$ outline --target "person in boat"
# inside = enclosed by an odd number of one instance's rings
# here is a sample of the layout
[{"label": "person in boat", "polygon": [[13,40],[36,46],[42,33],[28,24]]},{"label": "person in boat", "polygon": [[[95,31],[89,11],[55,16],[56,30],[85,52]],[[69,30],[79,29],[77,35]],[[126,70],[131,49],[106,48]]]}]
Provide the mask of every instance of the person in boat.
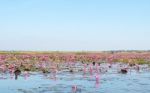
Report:
[{"label": "person in boat", "polygon": [[21,70],[17,68],[14,72],[16,81],[18,79],[18,75],[22,74],[21,73]]},{"label": "person in boat", "polygon": [[96,63],[95,62],[91,63],[93,64],[94,67]]},{"label": "person in boat", "polygon": [[121,71],[122,74],[126,74],[128,72],[127,69],[128,68],[122,68]]}]

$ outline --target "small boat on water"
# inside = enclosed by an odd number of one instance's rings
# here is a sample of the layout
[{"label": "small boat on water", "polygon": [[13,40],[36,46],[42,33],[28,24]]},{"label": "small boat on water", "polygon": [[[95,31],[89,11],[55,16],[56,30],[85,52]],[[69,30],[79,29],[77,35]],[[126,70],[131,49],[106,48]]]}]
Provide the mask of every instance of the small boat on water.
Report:
[{"label": "small boat on water", "polygon": [[120,72],[123,74],[127,74],[128,72],[126,68],[122,68]]}]

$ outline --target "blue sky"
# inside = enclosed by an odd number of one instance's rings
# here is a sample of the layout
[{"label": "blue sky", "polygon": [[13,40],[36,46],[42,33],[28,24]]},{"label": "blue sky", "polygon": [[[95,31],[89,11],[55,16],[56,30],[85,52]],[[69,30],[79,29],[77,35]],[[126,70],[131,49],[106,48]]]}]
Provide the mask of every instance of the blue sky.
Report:
[{"label": "blue sky", "polygon": [[150,0],[0,0],[0,50],[39,50],[70,51],[78,51],[82,50],[87,51],[117,50],[149,50],[150,48]]}]

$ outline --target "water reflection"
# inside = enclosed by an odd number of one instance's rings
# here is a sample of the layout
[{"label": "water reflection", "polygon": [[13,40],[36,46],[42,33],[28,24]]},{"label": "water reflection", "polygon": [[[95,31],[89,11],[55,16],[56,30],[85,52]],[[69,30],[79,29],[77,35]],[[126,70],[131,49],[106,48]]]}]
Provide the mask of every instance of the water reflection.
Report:
[{"label": "water reflection", "polygon": [[99,88],[100,85],[101,84],[96,82],[95,84],[95,88]]}]

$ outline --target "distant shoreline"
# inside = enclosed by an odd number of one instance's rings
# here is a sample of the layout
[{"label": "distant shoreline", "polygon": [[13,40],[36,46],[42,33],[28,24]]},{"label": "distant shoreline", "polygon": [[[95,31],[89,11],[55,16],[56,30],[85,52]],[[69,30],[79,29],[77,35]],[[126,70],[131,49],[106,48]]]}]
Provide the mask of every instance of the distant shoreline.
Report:
[{"label": "distant shoreline", "polygon": [[150,52],[150,50],[114,50],[100,51],[38,51],[40,50],[36,51],[33,51],[29,50],[31,51],[17,50],[13,51],[9,50],[8,51],[6,50],[2,51],[4,50],[0,50],[0,54],[7,53],[114,53],[127,52],[135,52],[139,53],[146,52]]}]

